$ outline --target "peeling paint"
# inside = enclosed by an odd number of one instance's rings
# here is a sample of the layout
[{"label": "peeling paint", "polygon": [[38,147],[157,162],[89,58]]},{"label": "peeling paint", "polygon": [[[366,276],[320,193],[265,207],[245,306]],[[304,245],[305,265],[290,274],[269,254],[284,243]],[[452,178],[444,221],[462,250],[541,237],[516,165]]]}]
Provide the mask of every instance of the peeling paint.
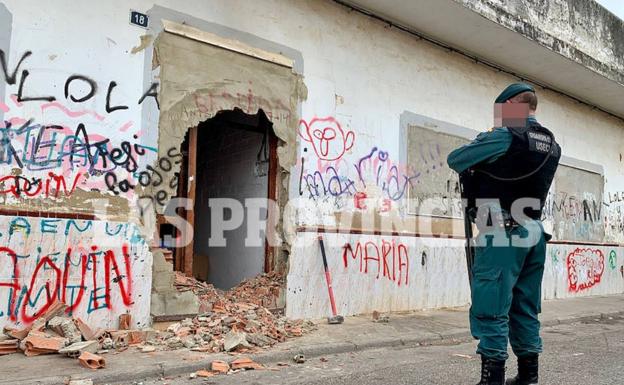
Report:
[{"label": "peeling paint", "polygon": [[131,54],[135,54],[142,51],[146,49],[152,41],[153,37],[153,36],[152,36],[148,34],[144,35],[140,35],[140,41],[139,45],[136,46],[131,49]]}]

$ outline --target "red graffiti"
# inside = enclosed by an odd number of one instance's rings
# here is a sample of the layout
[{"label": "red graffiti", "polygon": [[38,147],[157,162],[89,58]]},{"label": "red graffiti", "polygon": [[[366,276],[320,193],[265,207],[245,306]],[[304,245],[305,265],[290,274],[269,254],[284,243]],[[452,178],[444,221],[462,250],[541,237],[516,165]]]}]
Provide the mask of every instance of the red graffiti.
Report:
[{"label": "red graffiti", "polygon": [[391,242],[382,239],[381,245],[373,241],[361,242],[356,243],[354,252],[352,245],[348,243],[343,246],[343,261],[345,269],[348,268],[350,258],[354,260],[359,259],[359,272],[366,274],[369,272],[369,262],[375,262],[376,272],[376,279],[384,277],[400,286],[403,284],[408,286],[409,278],[409,259],[407,246],[401,243]]},{"label": "red graffiti", "polygon": [[[71,264],[72,248],[68,248],[64,263],[60,264],[49,256],[44,256],[39,259],[27,286],[20,283],[20,272],[17,255],[12,249],[5,247],[0,247],[0,256],[8,255],[13,265],[12,277],[8,281],[0,282],[0,287],[8,287],[11,291],[8,309],[10,313],[9,317],[12,322],[21,322],[27,325],[32,323],[52,305],[56,299],[68,305],[67,313],[71,314],[79,305],[86,305],[84,299],[90,302],[88,306],[93,310],[104,308],[113,311],[113,302],[111,298],[112,288],[116,282],[124,306],[129,307],[133,304],[132,292],[131,258],[127,244],[122,246],[123,261],[125,268],[121,275],[119,263],[113,250],[99,251],[96,246],[91,247],[92,253],[80,253],[80,286],[70,286],[69,279],[73,265]],[[97,295],[98,281],[98,258],[103,257],[104,266],[104,304],[99,304]],[[89,296],[83,295],[87,290],[85,283],[89,268],[91,272],[93,286]],[[71,293],[71,299],[67,296],[69,289]],[[19,313],[16,305],[20,304]],[[44,298],[39,298],[43,292]]]},{"label": "red graffiti", "polygon": [[354,141],[355,135],[353,131],[344,131],[338,121],[332,117],[324,118],[313,118],[309,123],[302,119],[299,124],[300,124],[299,134],[302,139],[312,144],[312,147],[319,159],[329,161],[339,160],[344,154],[344,153],[352,148]]},{"label": "red graffiti", "polygon": [[[364,210],[368,209],[368,204],[370,200],[365,192],[357,192],[354,196],[354,205],[357,209]],[[392,204],[392,199],[384,198],[377,201],[372,202],[377,211],[382,212],[387,212],[391,210]]]},{"label": "red graffiti", "polygon": [[75,190],[80,179],[84,177],[84,173],[79,173],[74,176],[73,182],[69,188],[64,176],[49,172],[47,178],[43,180],[40,178],[28,178],[18,175],[8,175],[0,178],[0,195],[11,194],[18,199],[23,196],[32,197],[51,197],[58,198],[61,192],[67,197],[71,196]]},{"label": "red graffiti", "polygon": [[572,292],[577,292],[588,289],[600,283],[602,275],[604,271],[604,254],[600,249],[578,248],[567,256],[567,265],[569,289]]},{"label": "red graffiti", "polygon": [[17,300],[17,295],[20,289],[20,286],[18,281],[19,275],[19,270],[17,256],[15,252],[9,248],[5,247],[0,247],[0,256],[5,254],[9,256],[13,265],[13,269],[12,276],[9,282],[0,282],[0,287],[9,287],[11,294],[9,300],[9,310],[10,314],[9,317],[11,321],[16,322],[16,310],[15,308]]}]

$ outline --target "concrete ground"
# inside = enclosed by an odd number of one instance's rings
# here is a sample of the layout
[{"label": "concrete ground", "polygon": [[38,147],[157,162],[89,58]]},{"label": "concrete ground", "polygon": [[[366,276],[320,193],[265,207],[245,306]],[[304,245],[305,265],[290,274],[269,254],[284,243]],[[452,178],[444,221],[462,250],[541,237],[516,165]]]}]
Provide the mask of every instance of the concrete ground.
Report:
[{"label": "concrete ground", "polygon": [[[438,385],[459,384],[473,385],[478,382],[480,373],[480,358],[474,355],[474,342],[450,343],[442,346],[404,347],[389,347],[313,358],[301,365],[292,363],[287,367],[270,366],[269,370],[244,372],[205,379],[189,379],[188,375],[143,382],[144,385],[214,384],[219,385],[270,385],[274,384],[307,385],[425,385],[434,384]],[[624,316],[617,316],[609,319],[551,326],[543,329],[545,351],[541,358],[541,373],[540,384],[551,384],[614,385],[624,383]],[[511,359],[507,365],[509,377],[516,374],[515,360]]]},{"label": "concrete ground", "polygon": [[[469,335],[466,309],[451,309],[401,314],[392,314],[389,323],[372,323],[370,316],[348,317],[343,325],[330,325],[320,322],[318,330],[301,338],[296,338],[267,350],[253,354],[250,358],[280,370],[257,373],[240,373],[228,376],[209,378],[210,384],[225,381],[242,381],[249,377],[252,384],[259,375],[258,383],[290,383],[288,378],[299,378],[296,382],[311,383],[329,372],[337,375],[317,383],[349,384],[339,373],[349,373],[364,384],[377,376],[387,379],[388,383],[407,383],[440,384],[477,382],[468,379],[476,376],[477,361],[474,357],[474,344]],[[597,369],[604,368],[605,376],[622,366],[624,317],[624,295],[547,301],[543,305],[542,323],[550,328],[544,330],[543,335],[552,348],[545,357],[547,365],[557,374],[568,376],[575,372],[579,380],[548,382],[555,384],[622,384],[624,380],[613,382],[588,382],[584,379],[597,377]],[[95,371],[81,368],[75,360],[57,355],[42,356],[28,358],[19,353],[0,358],[0,384],[61,384],[70,379],[89,378],[96,384],[134,384],[145,380],[182,376],[177,381],[188,381],[188,374],[207,367],[213,359],[233,360],[232,356],[191,352],[184,350],[166,352],[142,353],[131,347],[126,352],[106,354],[107,368]],[[309,361],[302,366],[276,367],[277,362],[292,363],[292,356],[302,352]],[[576,362],[588,364],[586,369],[576,371],[571,365]],[[595,355],[601,358],[600,362],[584,361]],[[451,376],[452,382],[445,381],[443,376]],[[470,359],[452,354],[471,355]],[[319,357],[327,357],[328,362],[321,362]],[[192,380],[199,384],[207,380]],[[444,345],[427,347],[422,345]],[[570,354],[563,354],[566,348]],[[169,383],[161,381],[152,384]]]}]

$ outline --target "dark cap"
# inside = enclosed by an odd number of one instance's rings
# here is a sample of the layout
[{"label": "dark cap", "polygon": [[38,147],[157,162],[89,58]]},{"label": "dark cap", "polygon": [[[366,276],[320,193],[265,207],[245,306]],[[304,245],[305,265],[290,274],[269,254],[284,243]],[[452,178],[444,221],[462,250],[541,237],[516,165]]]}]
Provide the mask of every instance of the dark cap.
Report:
[{"label": "dark cap", "polygon": [[510,85],[496,98],[495,103],[504,103],[515,96],[521,93],[529,91],[534,93],[535,91],[533,87],[527,84],[523,83],[515,83]]}]

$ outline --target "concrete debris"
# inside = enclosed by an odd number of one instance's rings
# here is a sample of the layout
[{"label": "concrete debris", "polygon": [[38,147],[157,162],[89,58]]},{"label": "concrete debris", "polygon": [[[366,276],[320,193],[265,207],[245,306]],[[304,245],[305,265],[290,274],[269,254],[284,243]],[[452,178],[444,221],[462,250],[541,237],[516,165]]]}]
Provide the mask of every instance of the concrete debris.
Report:
[{"label": "concrete debris", "polygon": [[282,277],[277,273],[264,274],[246,281],[229,291],[225,292],[216,289],[211,285],[186,276],[178,272],[175,278],[175,288],[182,292],[192,290],[195,295],[200,298],[202,313],[197,316],[169,325],[167,330],[148,340],[148,344],[155,346],[160,350],[176,349],[185,347],[194,351],[209,352],[235,351],[243,352],[258,348],[268,347],[292,337],[297,337],[316,328],[310,321],[290,320],[270,310],[276,307],[284,283]]},{"label": "concrete debris", "polygon": [[80,364],[84,367],[91,369],[98,369],[105,368],[106,364],[104,358],[95,354],[87,352],[83,352],[78,358]]},{"label": "concrete debris", "polygon": [[377,311],[373,311],[372,315],[373,321],[373,322],[382,323],[388,323],[390,319],[389,315],[385,314],[383,314]]},{"label": "concrete debris", "polygon": [[[82,341],[82,335],[81,333],[75,324],[72,319],[65,318],[60,325],[61,331],[60,335],[68,339],[69,344],[73,344]],[[60,318],[59,316],[54,318]]]},{"label": "concrete debris", "polygon": [[280,294],[285,286],[285,281],[282,275],[276,272],[263,274],[253,278],[244,281],[237,286],[225,292],[218,290],[212,285],[187,276],[180,272],[175,272],[175,279],[174,284],[177,290],[181,292],[192,290],[194,294],[198,296],[200,300],[200,312],[206,312],[212,310],[213,304],[220,299],[224,299],[230,302],[235,302],[250,303],[255,305],[273,310],[279,308]]},{"label": "concrete debris", "polygon": [[68,383],[68,385],[93,385],[93,380],[91,379],[77,379],[75,380],[70,380]]},{"label": "concrete debris", "polygon": [[108,337],[105,337],[100,343],[102,349],[107,350],[111,350],[115,348],[114,342],[113,342],[112,338]]},{"label": "concrete debris", "polygon": [[67,355],[72,358],[76,358],[80,356],[80,354],[84,352],[95,353],[100,349],[100,344],[96,341],[85,341],[81,342],[74,343],[59,350],[58,353]]},{"label": "concrete debris", "polygon": [[109,331],[110,337],[112,340],[115,348],[127,347],[129,344],[129,332],[124,330],[118,330],[116,331]]},{"label": "concrete debris", "polygon": [[152,346],[145,346],[141,348],[141,352],[145,353],[149,353],[154,352],[156,351],[156,347]]},{"label": "concrete debris", "polygon": [[251,346],[247,341],[247,334],[243,332],[237,332],[232,330],[224,337],[224,350],[229,352],[230,351],[237,350],[241,348],[250,348]]}]

